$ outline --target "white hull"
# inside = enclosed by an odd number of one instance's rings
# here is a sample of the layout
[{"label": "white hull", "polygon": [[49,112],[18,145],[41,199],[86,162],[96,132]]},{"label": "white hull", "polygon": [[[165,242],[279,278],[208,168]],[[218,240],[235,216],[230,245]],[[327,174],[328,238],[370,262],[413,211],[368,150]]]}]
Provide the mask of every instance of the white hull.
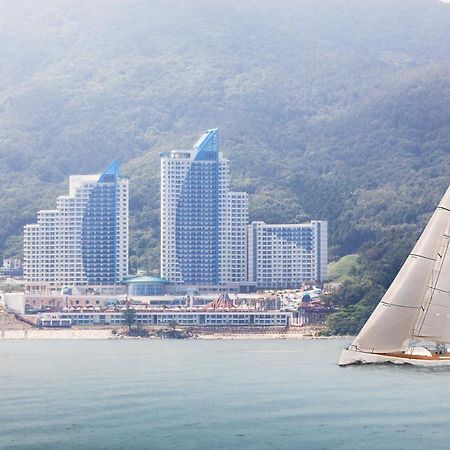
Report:
[{"label": "white hull", "polygon": [[438,359],[425,358],[421,359],[405,356],[401,357],[371,353],[368,353],[351,350],[343,350],[343,351],[339,360],[339,365],[342,366],[353,364],[389,363],[400,364],[408,364],[420,366],[450,366],[450,357],[441,357]]}]

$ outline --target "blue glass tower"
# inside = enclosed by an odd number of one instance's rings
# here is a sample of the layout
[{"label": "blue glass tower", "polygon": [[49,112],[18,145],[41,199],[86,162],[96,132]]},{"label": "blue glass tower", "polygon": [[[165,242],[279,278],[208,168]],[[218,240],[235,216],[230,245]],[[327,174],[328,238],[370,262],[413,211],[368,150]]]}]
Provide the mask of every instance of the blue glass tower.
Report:
[{"label": "blue glass tower", "polygon": [[117,201],[119,174],[119,164],[115,160],[101,175],[97,183],[92,186],[85,208],[82,223],[82,230],[81,237],[83,266],[88,285],[113,285],[118,281],[116,276],[117,268],[117,252],[116,237],[118,224],[117,220]]},{"label": "blue glass tower", "polygon": [[[161,154],[161,275],[171,282],[188,285],[218,286],[228,282],[246,282],[246,225],[248,217],[247,194],[230,192],[228,160],[224,159],[219,150],[219,133],[217,128],[206,131],[194,145],[192,151],[178,150]],[[233,261],[229,260],[234,251]]]},{"label": "blue glass tower", "polygon": [[128,275],[128,181],[119,175],[119,164],[115,160],[103,173],[94,175],[76,175],[70,177],[70,195],[59,196],[57,200],[57,208],[53,210],[42,210],[38,212],[38,220],[36,224],[26,226],[24,235],[25,277],[29,290],[46,290],[67,286],[86,285],[93,286],[119,284]]},{"label": "blue glass tower", "polygon": [[200,284],[215,285],[219,284],[219,182],[218,132],[216,129],[208,131],[194,147],[194,159],[189,170],[186,175],[181,191],[177,201],[176,228],[175,240],[176,244],[176,253],[184,283],[191,285]]}]

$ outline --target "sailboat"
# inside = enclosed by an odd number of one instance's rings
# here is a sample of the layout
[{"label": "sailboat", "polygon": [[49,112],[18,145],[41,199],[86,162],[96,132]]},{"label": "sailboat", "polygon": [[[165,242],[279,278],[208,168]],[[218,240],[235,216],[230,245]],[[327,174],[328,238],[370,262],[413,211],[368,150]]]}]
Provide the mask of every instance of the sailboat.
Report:
[{"label": "sailboat", "polygon": [[450,187],[449,187],[413,249],[394,280],[370,317],[350,346],[343,351],[339,360],[339,365],[392,362],[399,364],[410,364],[424,366],[433,366],[450,365],[450,356],[445,345],[450,342]]}]

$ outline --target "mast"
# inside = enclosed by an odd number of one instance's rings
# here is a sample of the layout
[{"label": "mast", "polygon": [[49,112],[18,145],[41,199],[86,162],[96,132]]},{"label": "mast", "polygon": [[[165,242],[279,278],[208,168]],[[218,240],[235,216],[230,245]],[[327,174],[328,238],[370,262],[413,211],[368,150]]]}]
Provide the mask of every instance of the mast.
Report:
[{"label": "mast", "polygon": [[[429,328],[426,318],[429,314],[424,314],[425,310],[424,304],[428,305],[429,313],[431,313],[430,305],[435,305],[435,301],[428,301],[433,297],[426,297],[430,290],[430,286],[435,286],[433,290],[435,296],[438,288],[436,281],[445,279],[445,284],[442,288],[450,298],[450,253],[449,258],[448,277],[435,275],[435,267],[439,266],[438,258],[442,259],[441,247],[444,234],[448,234],[448,226],[450,215],[450,187],[445,194],[410,254],[389,288],[372,314],[354,341],[350,348],[365,352],[388,353],[404,351],[408,346],[421,317],[425,317],[419,333],[428,332]],[[446,309],[450,326],[450,302],[449,309]],[[450,328],[448,334],[450,340]],[[442,272],[442,267],[438,270]]]}]

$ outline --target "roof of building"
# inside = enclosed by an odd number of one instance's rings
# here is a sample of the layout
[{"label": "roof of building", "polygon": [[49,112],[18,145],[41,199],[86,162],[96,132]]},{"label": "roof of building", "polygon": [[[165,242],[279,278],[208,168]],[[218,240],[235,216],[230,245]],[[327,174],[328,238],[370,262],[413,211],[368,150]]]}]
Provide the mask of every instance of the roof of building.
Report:
[{"label": "roof of building", "polygon": [[231,309],[235,308],[235,306],[229,297],[227,293],[222,293],[217,299],[209,303],[205,306],[205,309],[214,309],[212,310],[221,309]]},{"label": "roof of building", "polygon": [[117,178],[119,174],[120,170],[120,165],[118,161],[114,160],[104,171],[100,176],[98,181],[102,182],[104,181],[108,181],[110,177],[114,177]]},{"label": "roof of building", "polygon": [[144,283],[165,284],[169,282],[166,279],[158,277],[152,276],[135,276],[137,277],[132,277],[124,281],[128,284],[133,283]]},{"label": "roof of building", "polygon": [[193,150],[195,154],[194,160],[216,160],[218,156],[218,149],[219,129],[215,128],[206,131],[197,141],[194,145]]}]

